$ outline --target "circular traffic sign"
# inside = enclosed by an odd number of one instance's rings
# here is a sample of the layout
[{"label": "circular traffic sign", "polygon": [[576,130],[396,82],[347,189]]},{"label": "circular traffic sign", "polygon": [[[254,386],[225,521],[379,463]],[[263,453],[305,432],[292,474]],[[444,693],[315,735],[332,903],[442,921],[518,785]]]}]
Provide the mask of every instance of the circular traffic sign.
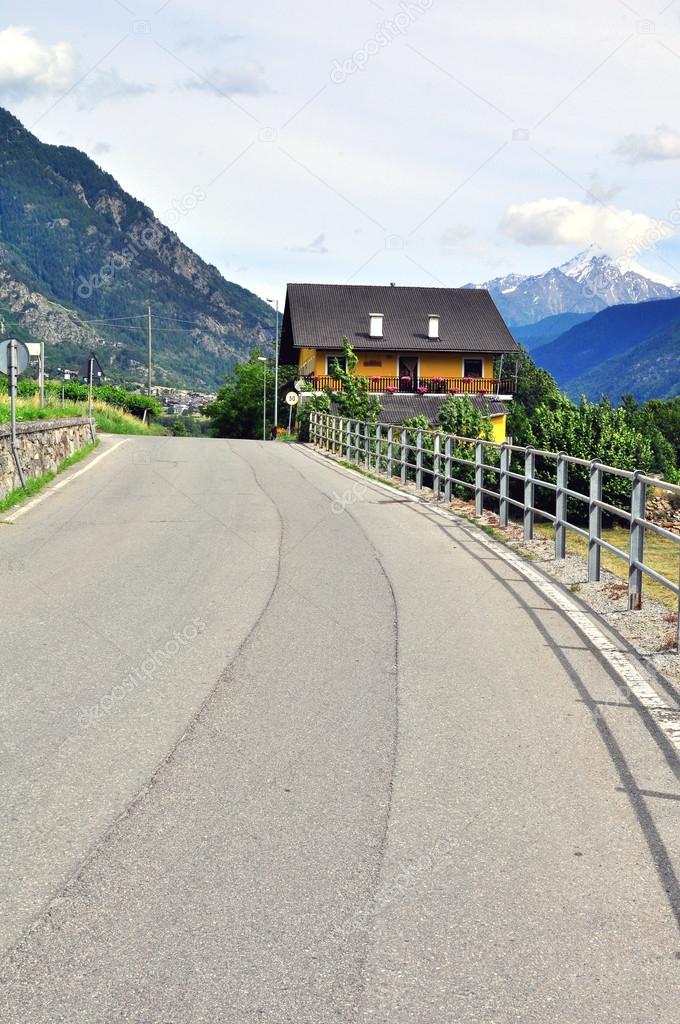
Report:
[{"label": "circular traffic sign", "polygon": [[18,374],[24,373],[29,364],[29,353],[28,349],[24,343],[13,339],[9,339],[0,343],[0,372],[6,375],[9,369],[9,346],[12,341],[16,347],[16,369]]},{"label": "circular traffic sign", "polygon": [[299,400],[299,397],[297,393],[293,391],[286,393],[285,399],[286,403],[290,406],[294,406],[298,404]]}]

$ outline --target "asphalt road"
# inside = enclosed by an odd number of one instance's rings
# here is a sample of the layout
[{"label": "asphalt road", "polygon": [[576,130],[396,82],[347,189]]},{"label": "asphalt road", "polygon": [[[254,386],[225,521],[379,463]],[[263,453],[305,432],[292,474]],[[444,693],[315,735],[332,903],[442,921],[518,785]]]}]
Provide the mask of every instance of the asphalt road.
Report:
[{"label": "asphalt road", "polygon": [[0,532],[2,595],[2,877],[0,1021],[10,1024],[208,1024],[360,1022],[364,1024],[509,1024],[513,1022],[678,1024],[680,997],[680,773],[677,754],[630,699],[597,653],[560,612],[460,522],[452,523],[296,447],[269,443],[131,437],[97,465]]}]

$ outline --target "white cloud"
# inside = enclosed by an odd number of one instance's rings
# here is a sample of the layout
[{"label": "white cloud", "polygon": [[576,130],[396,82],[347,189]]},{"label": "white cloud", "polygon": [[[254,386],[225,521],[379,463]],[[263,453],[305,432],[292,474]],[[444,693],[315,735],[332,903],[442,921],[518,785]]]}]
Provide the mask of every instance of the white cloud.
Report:
[{"label": "white cloud", "polygon": [[52,45],[42,45],[32,34],[29,28],[10,26],[0,32],[0,94],[17,99],[46,92],[61,91],[69,88],[77,77],[78,71],[77,57],[69,45],[62,42]]},{"label": "white cloud", "polygon": [[502,219],[501,228],[514,241],[528,245],[585,245],[596,243],[613,257],[648,248],[675,234],[670,226],[647,215],[609,205],[600,206],[562,197],[548,198],[510,206]]},{"label": "white cloud", "polygon": [[625,158],[632,165],[653,161],[662,161],[680,159],[680,134],[665,124],[660,124],[653,133],[645,135],[627,135],[616,148],[615,152]]},{"label": "white cloud", "polygon": [[153,91],[153,86],[126,81],[115,69],[109,71],[97,70],[90,73],[79,86],[76,93],[79,107],[83,109],[91,109],[98,104],[107,100],[125,98],[139,95]]},{"label": "white cloud", "polygon": [[238,94],[256,96],[265,95],[271,92],[263,76],[263,69],[257,64],[252,62],[238,67],[229,69],[214,67],[203,72],[200,78],[191,79],[185,83],[187,88],[207,91],[226,96],[230,96]]},{"label": "white cloud", "polygon": [[320,255],[326,255],[329,251],[326,245],[326,236],[322,233],[315,238],[312,242],[307,245],[291,247],[290,251],[300,253],[306,253]]}]

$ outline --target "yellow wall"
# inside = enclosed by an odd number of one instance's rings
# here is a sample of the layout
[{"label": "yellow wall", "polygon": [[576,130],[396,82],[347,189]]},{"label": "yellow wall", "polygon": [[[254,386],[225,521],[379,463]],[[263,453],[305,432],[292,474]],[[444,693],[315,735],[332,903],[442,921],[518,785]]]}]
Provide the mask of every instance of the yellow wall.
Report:
[{"label": "yellow wall", "polygon": [[491,416],[492,440],[498,443],[503,443],[506,439],[506,415]]},{"label": "yellow wall", "polygon": [[[424,353],[420,357],[420,377],[463,377],[463,354],[455,354]],[[396,377],[398,372],[398,355],[392,352],[357,353],[359,361],[356,374],[367,376]],[[318,376],[327,376],[326,359],[328,352],[311,349],[300,349],[300,366],[315,355],[316,359],[315,372]],[[502,444],[506,439],[506,415],[491,416],[492,440]],[[493,372],[493,360],[491,356],[483,356],[483,376],[491,377]],[[380,366],[366,366],[366,360],[373,362],[380,361]],[[480,358],[479,354],[470,354],[469,358]],[[342,355],[341,349],[332,354]]]},{"label": "yellow wall", "polygon": [[[438,353],[422,353],[419,357],[419,373],[421,377],[462,377],[464,354]],[[358,361],[357,374],[364,376],[396,377],[398,373],[398,354],[394,352],[381,352],[357,352]],[[326,359],[343,352],[332,353],[316,350],[315,374],[322,377],[328,374]],[[493,357],[470,353],[468,358],[483,358],[483,371],[482,376],[491,378],[493,374]],[[315,353],[313,349],[300,349],[300,366]]]}]

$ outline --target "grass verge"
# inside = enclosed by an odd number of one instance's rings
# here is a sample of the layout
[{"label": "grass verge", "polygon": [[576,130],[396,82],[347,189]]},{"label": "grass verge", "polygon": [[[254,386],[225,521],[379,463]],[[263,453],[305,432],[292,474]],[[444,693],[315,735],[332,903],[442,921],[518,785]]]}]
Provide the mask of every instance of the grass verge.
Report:
[{"label": "grass verge", "polygon": [[[103,432],[119,434],[152,435],[164,435],[169,432],[159,424],[144,424],[139,418],[118,408],[103,402],[93,402],[93,415],[97,429]],[[21,422],[87,416],[87,403],[83,402],[68,401],[63,404],[57,400],[50,401],[48,395],[48,403],[44,408],[40,408],[38,396],[30,398],[20,398],[17,402],[17,421]],[[0,423],[9,422],[10,416],[10,404],[8,395],[0,394]]]},{"label": "grass verge", "polygon": [[[644,563],[673,582],[678,581],[680,564],[680,545],[646,530]],[[671,591],[645,575],[643,585],[645,592],[673,610],[677,610],[677,600]],[[612,527],[602,529],[602,538],[627,554],[629,545],[629,532],[626,528]],[[605,550],[602,550],[602,566],[626,582],[628,577],[627,562]],[[586,561],[588,547],[586,539],[567,531],[567,552],[581,557]],[[542,523],[535,526],[536,534],[554,539],[554,525]]]},{"label": "grass verge", "polygon": [[25,487],[16,488],[0,501],[0,515],[18,504],[35,495],[56,478],[56,476],[84,459],[98,447],[100,441],[96,440],[80,449],[69,456],[59,465],[56,471],[46,473],[28,480]]}]

